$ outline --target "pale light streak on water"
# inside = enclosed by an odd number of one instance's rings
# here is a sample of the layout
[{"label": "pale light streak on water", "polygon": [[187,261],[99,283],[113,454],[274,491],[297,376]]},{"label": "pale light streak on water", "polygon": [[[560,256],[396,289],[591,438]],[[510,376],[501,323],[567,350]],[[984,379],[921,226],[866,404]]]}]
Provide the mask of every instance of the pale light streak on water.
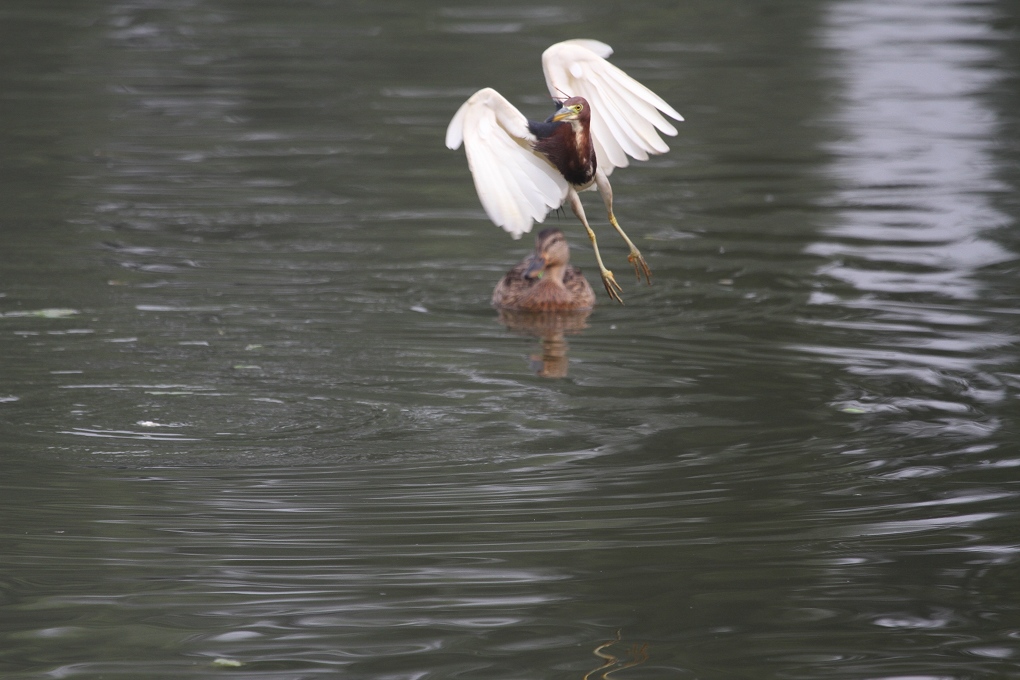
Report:
[{"label": "pale light streak on water", "polygon": [[[988,232],[1011,225],[1012,219],[993,204],[991,198],[1009,189],[995,174],[997,164],[992,156],[1003,128],[982,96],[1006,76],[998,67],[989,30],[999,11],[992,5],[933,2],[837,2],[828,7],[823,41],[836,52],[836,77],[845,88],[839,94],[840,110],[836,120],[845,131],[842,140],[830,145],[835,158],[831,171],[841,185],[838,194],[841,222],[826,232],[842,240],[813,244],[808,252],[849,261],[825,269],[825,274],[845,280],[863,292],[928,293],[947,298],[975,299],[981,295],[981,283],[974,275],[983,267],[1012,260],[1018,257],[990,238]],[[893,272],[876,265],[857,266],[857,262],[900,264]]]},{"label": "pale light streak on water", "polygon": [[[1013,676],[1020,651],[1016,514],[1018,490],[1017,216],[1017,21],[1006,2],[730,0],[647,5],[590,1],[580,5],[381,3],[97,2],[14,0],[0,10],[0,247],[0,674],[5,678],[559,678],[579,680],[615,655],[613,678],[996,678]],[[651,289],[626,280],[625,250],[607,232],[594,195],[584,199],[629,304],[601,303],[580,327],[542,339],[504,327],[487,302],[496,279],[528,250],[485,221],[462,156],[441,143],[448,117],[475,88],[492,84],[534,118],[549,113],[538,56],[553,40],[586,35],[614,45],[616,62],[654,88],[687,117],[668,155],[614,173],[618,214],[656,274]],[[550,217],[574,243],[573,260],[591,274],[591,251],[572,219]]]},{"label": "pale light streak on water", "polygon": [[[998,40],[1006,38],[988,27],[995,25],[1000,11],[993,5],[931,2],[904,3],[836,2],[827,9],[822,41],[834,50],[833,75],[841,86],[834,122],[843,130],[840,141],[830,144],[834,159],[829,170],[840,186],[834,203],[839,219],[807,251],[831,259],[819,273],[848,283],[854,290],[812,295],[813,304],[843,306],[854,310],[854,318],[823,322],[866,340],[851,347],[802,347],[846,366],[849,373],[872,378],[855,387],[846,407],[874,411],[942,413],[936,422],[895,423],[894,429],[919,436],[988,435],[1003,425],[997,418],[984,417],[979,426],[971,417],[985,406],[1010,398],[1002,350],[1017,343],[1013,312],[988,295],[986,270],[1018,259],[994,237],[1016,221],[996,205],[996,199],[1010,188],[997,176],[999,143],[1004,128],[988,97],[1007,76],[996,60]],[[934,397],[948,387],[959,399]],[[965,307],[954,304],[957,299],[975,302]],[[891,390],[890,380],[905,381]]]}]

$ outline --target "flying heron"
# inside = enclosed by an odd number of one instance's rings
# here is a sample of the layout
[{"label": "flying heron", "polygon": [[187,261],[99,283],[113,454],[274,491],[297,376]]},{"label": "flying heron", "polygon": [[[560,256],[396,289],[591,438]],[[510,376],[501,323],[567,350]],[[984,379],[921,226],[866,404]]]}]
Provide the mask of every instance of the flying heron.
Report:
[{"label": "flying heron", "polygon": [[643,276],[650,285],[651,272],[645,259],[617,222],[612,205],[612,189],[607,176],[616,168],[629,166],[628,156],[641,161],[669,149],[658,133],[677,135],[677,130],[662,114],[681,122],[684,118],[660,97],[607,61],[613,48],[596,40],[570,40],[552,45],[543,53],[542,62],[548,90],[559,108],[546,122],[530,121],[493,88],[483,88],[470,97],[456,112],[446,132],[446,146],[452,150],[464,145],[477,193],[489,219],[516,238],[530,231],[535,221],[542,222],[549,211],[568,203],[587,231],[606,291],[610,297],[622,303],[621,288],[601,259],[595,234],[589,225],[577,192],[594,187],[602,194],[609,221],[631,249],[628,258],[639,280]]}]

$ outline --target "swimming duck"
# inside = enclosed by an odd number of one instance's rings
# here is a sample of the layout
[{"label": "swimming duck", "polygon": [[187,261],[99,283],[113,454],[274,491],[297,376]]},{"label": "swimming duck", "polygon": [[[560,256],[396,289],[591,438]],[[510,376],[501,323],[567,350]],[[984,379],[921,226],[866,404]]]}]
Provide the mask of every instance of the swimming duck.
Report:
[{"label": "swimming duck", "polygon": [[595,299],[593,290],[578,268],[569,264],[569,247],[562,231],[556,228],[548,228],[537,234],[535,251],[511,269],[497,285],[492,296],[492,305],[501,309],[527,312],[588,310],[593,307]]}]

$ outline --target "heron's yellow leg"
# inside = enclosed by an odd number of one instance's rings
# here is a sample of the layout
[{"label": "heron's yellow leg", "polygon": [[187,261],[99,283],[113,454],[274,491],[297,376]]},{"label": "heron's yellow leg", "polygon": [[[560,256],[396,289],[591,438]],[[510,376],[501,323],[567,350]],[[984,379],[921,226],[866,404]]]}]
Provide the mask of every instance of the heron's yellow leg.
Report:
[{"label": "heron's yellow leg", "polygon": [[592,244],[600,275],[609,297],[623,304],[621,295],[622,289],[615,280],[613,273],[604,266],[598,247],[595,232],[589,227],[579,196],[572,186],[569,190],[568,197],[573,211],[585,228]]},{"label": "heron's yellow leg", "polygon": [[628,260],[633,266],[639,282],[643,273],[648,284],[651,285],[651,274],[649,266],[638,249],[629,238],[617,221],[614,214],[612,205],[613,201],[613,195],[611,186],[607,177],[602,171],[598,170],[595,177],[596,185],[603,199],[608,214],[608,218],[611,224],[624,240],[630,249]]}]

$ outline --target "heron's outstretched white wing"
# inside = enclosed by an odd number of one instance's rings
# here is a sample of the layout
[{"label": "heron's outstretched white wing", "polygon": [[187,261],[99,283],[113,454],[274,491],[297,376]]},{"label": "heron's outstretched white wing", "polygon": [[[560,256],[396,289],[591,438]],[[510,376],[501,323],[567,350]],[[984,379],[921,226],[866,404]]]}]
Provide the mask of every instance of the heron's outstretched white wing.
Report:
[{"label": "heron's outstretched white wing", "polygon": [[585,97],[591,108],[591,132],[594,142],[599,168],[608,175],[614,168],[629,166],[629,156],[638,160],[647,160],[648,155],[667,152],[668,147],[658,134],[676,135],[677,131],[662,113],[682,122],[683,117],[655,93],[606,60],[614,51],[607,44],[592,40],[568,40],[551,46],[543,53],[542,62],[548,88],[554,99],[576,96]]},{"label": "heron's outstretched white wing", "polygon": [[468,162],[479,198],[489,218],[516,238],[530,231],[534,221],[542,222],[549,211],[560,206],[567,195],[568,184],[559,172],[544,158],[531,150],[531,143],[536,139],[529,130],[527,118],[492,88],[485,88],[472,95],[459,109],[448,126],[446,137],[447,148],[455,149],[464,144]]}]

